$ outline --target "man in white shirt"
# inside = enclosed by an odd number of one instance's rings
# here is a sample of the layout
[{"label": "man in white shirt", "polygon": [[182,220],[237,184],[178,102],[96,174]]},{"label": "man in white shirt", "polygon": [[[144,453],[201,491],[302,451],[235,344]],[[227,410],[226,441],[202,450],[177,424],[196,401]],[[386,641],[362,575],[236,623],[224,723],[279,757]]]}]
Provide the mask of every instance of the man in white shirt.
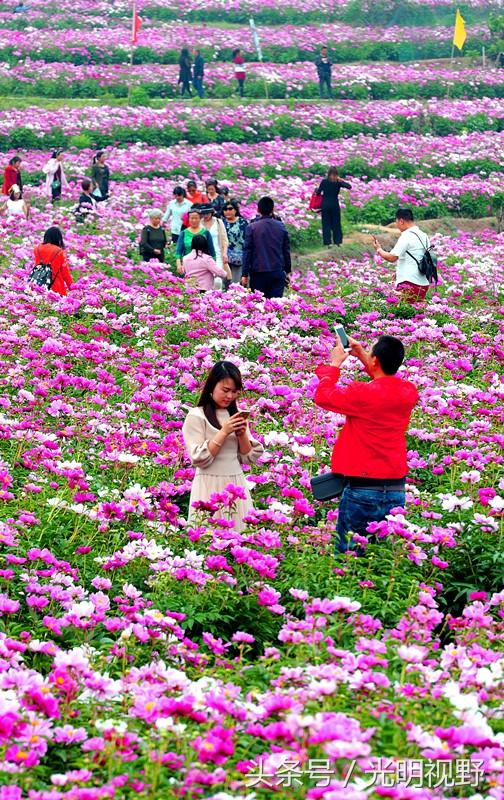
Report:
[{"label": "man in white shirt", "polygon": [[398,209],[396,216],[396,224],[401,234],[394,247],[390,252],[384,250],[380,245],[375,235],[373,239],[373,245],[377,254],[387,261],[396,264],[396,289],[400,292],[403,299],[410,303],[414,303],[425,300],[429,285],[428,279],[419,272],[418,265],[430,244],[428,236],[415,224],[413,214],[410,209]]}]

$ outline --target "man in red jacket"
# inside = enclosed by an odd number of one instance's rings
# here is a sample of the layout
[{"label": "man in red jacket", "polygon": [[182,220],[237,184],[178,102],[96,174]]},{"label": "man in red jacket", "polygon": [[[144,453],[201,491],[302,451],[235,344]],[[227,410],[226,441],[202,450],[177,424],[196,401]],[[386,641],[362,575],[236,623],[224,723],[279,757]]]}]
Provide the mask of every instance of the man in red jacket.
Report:
[{"label": "man in red jacket", "polygon": [[391,336],[381,336],[369,352],[355,340],[349,337],[350,353],[360,360],[371,378],[371,382],[354,381],[344,388],[338,386],[341,365],[350,354],[343,349],[340,339],[330,355],[330,366],[317,366],[316,373],[320,380],[315,392],[314,400],[317,406],[346,416],[345,423],[334,446],[331,462],[332,471],[345,475],[349,479],[339,503],[337,551],[344,552],[348,549],[346,534],[350,531],[364,536],[369,522],[383,520],[392,508],[405,506],[405,477],[407,473],[407,456],[405,435],[412,411],[418,399],[418,391],[412,383],[395,375],[404,360],[404,347],[400,340]]}]

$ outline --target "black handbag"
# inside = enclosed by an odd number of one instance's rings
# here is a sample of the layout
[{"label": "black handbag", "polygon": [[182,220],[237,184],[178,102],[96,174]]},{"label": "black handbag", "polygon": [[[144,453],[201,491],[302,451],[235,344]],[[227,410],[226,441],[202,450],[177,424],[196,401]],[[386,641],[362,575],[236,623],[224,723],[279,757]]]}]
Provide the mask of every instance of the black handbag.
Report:
[{"label": "black handbag", "polygon": [[333,499],[340,496],[345,488],[346,482],[345,476],[341,474],[332,472],[328,472],[314,477],[310,481],[313,494],[316,500],[325,501]]}]

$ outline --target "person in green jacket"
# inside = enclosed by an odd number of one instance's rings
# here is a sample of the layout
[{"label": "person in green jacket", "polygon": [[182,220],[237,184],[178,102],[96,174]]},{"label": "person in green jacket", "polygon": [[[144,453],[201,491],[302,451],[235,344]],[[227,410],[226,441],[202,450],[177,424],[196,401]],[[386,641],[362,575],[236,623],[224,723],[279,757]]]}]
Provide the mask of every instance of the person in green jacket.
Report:
[{"label": "person in green jacket", "polygon": [[208,242],[209,254],[215,259],[215,250],[212,237],[209,231],[202,225],[200,209],[196,206],[192,206],[188,213],[188,226],[182,229],[177,242],[176,253],[176,265],[178,269],[182,267],[182,259],[191,252],[192,244],[192,240],[194,236],[199,235],[204,236]]}]

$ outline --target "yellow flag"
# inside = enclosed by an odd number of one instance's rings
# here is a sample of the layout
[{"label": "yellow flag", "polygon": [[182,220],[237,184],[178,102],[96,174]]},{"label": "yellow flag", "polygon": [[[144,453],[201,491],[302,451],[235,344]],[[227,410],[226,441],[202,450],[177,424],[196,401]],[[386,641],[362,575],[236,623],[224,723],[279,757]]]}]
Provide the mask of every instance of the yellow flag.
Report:
[{"label": "yellow flag", "polygon": [[457,47],[461,51],[465,42],[467,37],[465,27],[465,22],[461,14],[459,9],[457,9],[456,16],[454,32],[453,41],[453,45]]}]

